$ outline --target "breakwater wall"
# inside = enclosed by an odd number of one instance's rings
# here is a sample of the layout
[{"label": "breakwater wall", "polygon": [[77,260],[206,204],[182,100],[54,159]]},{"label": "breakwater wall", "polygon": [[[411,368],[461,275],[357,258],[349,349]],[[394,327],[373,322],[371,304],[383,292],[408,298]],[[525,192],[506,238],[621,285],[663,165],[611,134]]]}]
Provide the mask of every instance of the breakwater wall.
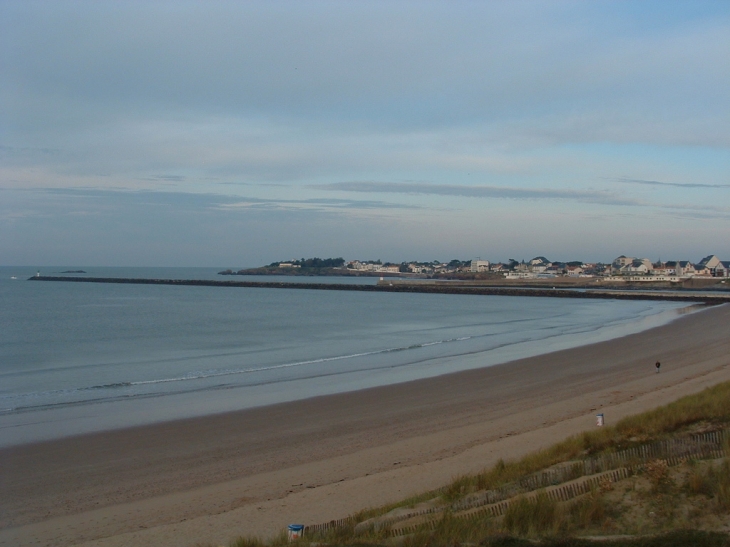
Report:
[{"label": "breakwater wall", "polygon": [[78,277],[64,276],[34,276],[28,279],[34,281],[43,281],[95,283],[140,284],[183,286],[203,286],[241,288],[259,288],[325,290],[371,292],[446,294],[544,297],[635,300],[648,300],[694,302],[709,304],[720,304],[730,302],[730,294],[719,294],[715,295],[686,293],[664,291],[655,293],[643,292],[599,290],[582,291],[559,289],[545,289],[463,286],[446,284],[414,283],[380,283],[376,285],[280,282],[195,280],[123,278]]}]

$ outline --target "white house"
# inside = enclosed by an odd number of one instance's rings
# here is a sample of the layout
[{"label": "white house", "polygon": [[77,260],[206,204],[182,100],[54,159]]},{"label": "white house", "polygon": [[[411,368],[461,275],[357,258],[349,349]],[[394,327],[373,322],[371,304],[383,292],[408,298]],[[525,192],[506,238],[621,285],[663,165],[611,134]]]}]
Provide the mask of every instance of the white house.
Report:
[{"label": "white house", "polygon": [[485,272],[489,271],[490,267],[490,262],[485,260],[476,259],[471,261],[470,266],[470,272]]},{"label": "white house", "polygon": [[696,274],[697,272],[693,264],[689,261],[677,261],[675,266],[676,272],[677,277],[690,277]]},{"label": "white house", "polygon": [[721,265],[721,261],[719,259],[716,255],[710,255],[704,258],[697,264],[701,268],[709,268],[707,269],[712,270],[719,265]]},{"label": "white house", "polygon": [[611,271],[615,273],[620,272],[622,268],[624,268],[630,264],[637,259],[632,256],[626,256],[622,255],[613,259],[613,262],[611,262]]},{"label": "white house", "polygon": [[728,277],[728,265],[722,261],[715,255],[709,255],[701,260],[698,264],[696,269],[715,277]]},{"label": "white house", "polygon": [[[613,273],[617,273],[623,275],[641,273],[647,273],[653,270],[653,264],[649,259],[644,258],[629,257],[622,255],[614,259],[610,266]],[[642,269],[641,265],[645,266]]]},{"label": "white house", "polygon": [[566,269],[567,275],[571,277],[577,277],[581,276],[584,272],[583,268],[579,266],[567,266]]}]

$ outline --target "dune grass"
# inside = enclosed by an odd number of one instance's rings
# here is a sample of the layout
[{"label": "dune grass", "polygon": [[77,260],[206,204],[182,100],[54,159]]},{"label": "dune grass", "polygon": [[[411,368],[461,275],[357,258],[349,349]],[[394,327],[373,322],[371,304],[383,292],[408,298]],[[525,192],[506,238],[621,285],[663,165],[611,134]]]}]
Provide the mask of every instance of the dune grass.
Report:
[{"label": "dune grass", "polygon": [[706,466],[702,468],[694,468],[687,478],[686,489],[691,494],[700,494],[713,499],[716,505],[716,510],[720,512],[726,512],[730,511],[730,462],[726,460],[719,466]]},{"label": "dune grass", "polygon": [[548,448],[534,452],[515,462],[499,460],[495,466],[478,474],[458,477],[443,490],[444,500],[454,501],[472,492],[493,489],[559,463],[584,458],[604,452],[621,450],[631,446],[665,438],[691,425],[704,422],[709,426],[720,428],[730,424],[730,381],[707,389],[697,394],[685,397],[667,405],[641,414],[626,417],[613,426],[608,426],[568,438]]},{"label": "dune grass", "polygon": [[[383,515],[397,507],[407,507],[440,495],[445,502],[451,502],[476,491],[494,489],[555,465],[666,438],[701,423],[703,429],[718,429],[730,425],[730,382],[725,382],[651,411],[625,418],[616,424],[571,437],[548,448],[530,454],[516,461],[499,461],[493,467],[475,475],[457,477],[453,482],[437,492],[430,492],[387,506],[365,510],[353,516],[351,525],[310,536],[298,541],[302,545],[384,545],[387,541],[387,531],[375,532],[371,530],[357,536],[354,531],[355,524],[375,516]],[[422,531],[402,539],[402,547],[444,547],[468,544],[492,547],[539,545],[549,547],[578,547],[598,545],[618,547],[640,547],[694,545],[701,547],[730,547],[728,534],[687,530],[673,531],[660,536],[611,540],[596,542],[564,536],[590,527],[610,516],[612,509],[599,493],[594,492],[567,505],[559,505],[542,493],[530,499],[524,498],[512,504],[501,520],[484,517],[469,519],[456,519],[448,512],[434,525],[424,526]],[[703,494],[714,499],[718,511],[730,512],[730,462],[721,465],[698,468],[689,474],[684,490],[692,494]],[[240,538],[231,543],[231,547],[277,547],[286,543],[285,535],[268,542],[255,539]],[[650,473],[659,489],[666,474],[659,463]]]}]

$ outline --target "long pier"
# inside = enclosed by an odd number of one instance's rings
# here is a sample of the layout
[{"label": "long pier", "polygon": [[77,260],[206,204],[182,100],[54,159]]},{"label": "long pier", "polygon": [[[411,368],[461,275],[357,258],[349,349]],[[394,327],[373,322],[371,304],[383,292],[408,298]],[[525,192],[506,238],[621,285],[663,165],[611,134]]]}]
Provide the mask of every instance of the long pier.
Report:
[{"label": "long pier", "polygon": [[34,281],[45,281],[91,283],[140,284],[149,285],[198,286],[241,288],[258,288],[353,291],[366,292],[415,293],[440,294],[548,297],[594,299],[676,301],[693,303],[718,304],[730,302],[730,294],[714,294],[672,291],[606,290],[595,289],[582,291],[565,289],[504,287],[465,285],[454,283],[400,282],[396,283],[382,282],[376,285],[352,284],[241,281],[192,280],[128,278],[75,277],[67,276],[34,276],[28,279]]}]

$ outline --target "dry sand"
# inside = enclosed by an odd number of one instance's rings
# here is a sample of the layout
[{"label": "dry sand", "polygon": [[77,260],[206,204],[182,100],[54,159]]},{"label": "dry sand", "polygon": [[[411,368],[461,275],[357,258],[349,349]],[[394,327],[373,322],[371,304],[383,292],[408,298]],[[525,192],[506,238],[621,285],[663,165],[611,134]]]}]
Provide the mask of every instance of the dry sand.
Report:
[{"label": "dry sand", "polygon": [[[186,547],[200,543],[224,544],[237,535],[273,536],[289,523],[315,524],[343,517],[365,507],[383,504],[444,485],[459,474],[476,472],[502,458],[514,458],[595,426],[595,413],[604,412],[608,425],[624,416],[655,407],[730,378],[730,304],[682,317],[668,325],[619,339],[516,361],[503,365],[407,383],[226,414],[96,434],[0,450],[0,545],[162,546]],[[654,361],[662,361],[661,373],[655,374]]]}]

